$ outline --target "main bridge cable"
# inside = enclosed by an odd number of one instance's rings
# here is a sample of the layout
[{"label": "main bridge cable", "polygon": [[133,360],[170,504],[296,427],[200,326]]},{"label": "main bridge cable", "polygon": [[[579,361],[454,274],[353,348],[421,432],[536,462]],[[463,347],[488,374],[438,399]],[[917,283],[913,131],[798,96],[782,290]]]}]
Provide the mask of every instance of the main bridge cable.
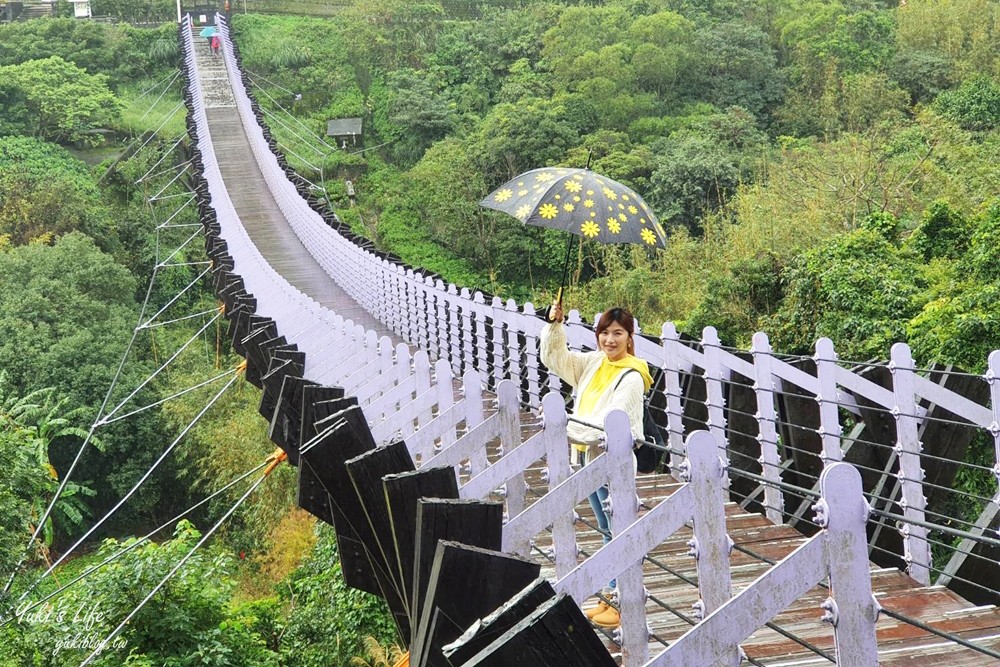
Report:
[{"label": "main bridge cable", "polygon": [[261,476],[237,501],[200,539],[187,553],[147,595],[121,622],[110,634],[106,636],[87,658],[78,667],[85,667],[90,664],[123,629],[135,616],[154,596],[181,568],[194,554],[215,532],[249,497],[270,475],[273,470],[288,456],[280,449],[269,455],[265,462],[267,467]]},{"label": "main bridge cable", "polygon": [[0,623],[0,628],[2,628],[17,618],[25,615],[74,585],[91,574],[130,552],[149,540],[158,533],[172,526],[178,521],[202,506],[208,503],[242,481],[270,464],[268,459],[246,472],[211,494],[124,548],[109,556],[99,564],[92,565],[69,581],[28,606],[17,610],[14,614]]},{"label": "main bridge cable", "polygon": [[242,375],[245,366],[242,362],[233,373],[233,377],[217,392],[164,451],[160,455],[152,465],[123,497],[98,521],[65,552],[49,566],[21,595],[18,599],[19,603],[46,578],[59,565],[125,504],[129,499],[151,475],[202,417]]}]

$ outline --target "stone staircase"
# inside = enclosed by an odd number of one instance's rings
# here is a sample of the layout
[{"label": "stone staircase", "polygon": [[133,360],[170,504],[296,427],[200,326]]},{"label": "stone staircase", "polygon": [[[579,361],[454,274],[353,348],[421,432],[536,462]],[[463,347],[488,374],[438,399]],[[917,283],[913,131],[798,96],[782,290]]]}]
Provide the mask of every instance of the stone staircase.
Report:
[{"label": "stone staircase", "polygon": [[35,2],[29,1],[24,3],[23,8],[17,20],[28,20],[32,19],[50,17],[54,16],[55,2]]},{"label": "stone staircase", "polygon": [[199,75],[206,108],[235,108],[235,102],[229,80],[222,52],[217,55],[212,53],[208,39],[200,36],[200,31],[204,29],[204,25],[192,27],[192,32]]}]

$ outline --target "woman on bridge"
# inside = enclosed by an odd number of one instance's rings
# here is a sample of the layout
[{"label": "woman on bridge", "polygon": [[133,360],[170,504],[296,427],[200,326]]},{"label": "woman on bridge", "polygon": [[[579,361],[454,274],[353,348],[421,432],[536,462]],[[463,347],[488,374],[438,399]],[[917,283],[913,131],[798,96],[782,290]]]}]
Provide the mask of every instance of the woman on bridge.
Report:
[{"label": "woman on bridge", "polygon": [[[574,407],[571,416],[588,424],[603,425],[605,416],[614,409],[622,409],[629,417],[633,438],[643,439],[643,396],[653,384],[647,362],[634,356],[634,318],[626,308],[613,308],[603,313],[596,324],[597,352],[574,352],[568,348],[561,303],[557,301],[551,311],[553,321],[541,329],[541,363],[574,388]],[[603,431],[571,420],[566,429],[572,448],[571,457],[574,463],[585,465],[599,454]],[[609,518],[604,508],[604,501],[609,497],[606,485],[588,497],[606,544],[611,538]],[[619,612],[602,600],[596,607],[587,611],[587,616],[602,627],[616,627],[619,623]],[[603,597],[608,597],[617,582],[611,581]]]}]

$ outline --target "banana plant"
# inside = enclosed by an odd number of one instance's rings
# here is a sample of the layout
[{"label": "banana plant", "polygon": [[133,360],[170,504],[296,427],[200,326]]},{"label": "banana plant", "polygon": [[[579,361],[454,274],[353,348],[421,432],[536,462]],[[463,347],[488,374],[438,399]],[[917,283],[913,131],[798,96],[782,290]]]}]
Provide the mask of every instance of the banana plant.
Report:
[{"label": "banana plant", "polygon": [[[83,408],[67,409],[67,398],[56,399],[54,388],[44,388],[19,396],[11,392],[5,375],[0,372],[0,428],[17,446],[18,454],[28,468],[40,474],[28,475],[17,484],[17,493],[30,503],[29,519],[32,531],[59,488],[60,482],[57,471],[51,462],[50,453],[53,444],[64,439],[82,440],[87,438],[88,431],[77,426],[84,412]],[[43,526],[41,533],[45,547],[51,545],[57,525],[66,531],[82,524],[91,514],[85,498],[97,495],[85,482],[68,481]],[[91,436],[90,443],[102,451],[104,445],[99,438]]]}]

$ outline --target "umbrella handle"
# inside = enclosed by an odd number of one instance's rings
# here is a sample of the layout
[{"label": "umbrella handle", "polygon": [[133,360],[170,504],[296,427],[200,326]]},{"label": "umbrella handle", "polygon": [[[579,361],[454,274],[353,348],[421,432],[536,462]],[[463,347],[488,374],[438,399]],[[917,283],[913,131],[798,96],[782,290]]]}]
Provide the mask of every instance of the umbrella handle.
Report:
[{"label": "umbrella handle", "polygon": [[[562,303],[563,288],[561,285],[558,290],[555,298],[553,303],[558,303],[561,307]],[[556,321],[553,309],[552,310],[551,305],[548,310],[547,319],[552,322]]]}]

